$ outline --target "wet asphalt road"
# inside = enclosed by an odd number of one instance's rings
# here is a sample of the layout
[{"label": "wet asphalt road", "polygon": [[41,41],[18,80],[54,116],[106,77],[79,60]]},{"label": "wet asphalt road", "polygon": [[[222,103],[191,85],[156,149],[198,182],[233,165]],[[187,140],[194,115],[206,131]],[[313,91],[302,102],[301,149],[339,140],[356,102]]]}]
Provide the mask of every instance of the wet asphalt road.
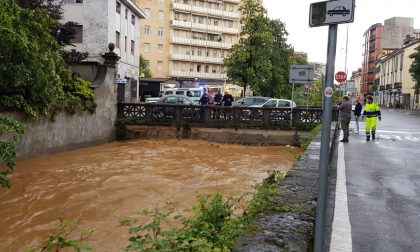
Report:
[{"label": "wet asphalt road", "polygon": [[[351,133],[349,143],[344,144],[344,154],[347,190],[347,195],[352,244],[353,251],[379,251],[383,252],[390,251],[420,251],[420,114],[414,115],[408,112],[400,112],[382,109],[382,121],[378,122],[377,133],[377,141],[365,142],[364,122],[360,124],[361,130],[359,134]],[[354,127],[354,121],[349,125]]]}]

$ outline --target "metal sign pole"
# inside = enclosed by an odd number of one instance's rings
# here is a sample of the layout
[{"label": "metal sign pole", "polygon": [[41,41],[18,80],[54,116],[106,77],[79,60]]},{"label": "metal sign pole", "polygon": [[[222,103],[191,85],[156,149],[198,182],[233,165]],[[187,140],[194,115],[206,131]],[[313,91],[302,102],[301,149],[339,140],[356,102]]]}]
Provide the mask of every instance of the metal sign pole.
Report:
[{"label": "metal sign pole", "polygon": [[324,90],[328,88],[332,89],[334,81],[334,70],[336,53],[337,35],[337,24],[329,25],[326,73],[326,81],[323,92],[324,100],[324,107],[322,117],[322,126],[321,143],[319,167],[319,184],[316,213],[315,234],[315,245],[314,243],[315,252],[324,252],[324,229],[326,210],[327,188],[327,183],[329,159],[329,148],[331,128],[332,106],[332,101],[333,97],[329,95],[326,97]]}]

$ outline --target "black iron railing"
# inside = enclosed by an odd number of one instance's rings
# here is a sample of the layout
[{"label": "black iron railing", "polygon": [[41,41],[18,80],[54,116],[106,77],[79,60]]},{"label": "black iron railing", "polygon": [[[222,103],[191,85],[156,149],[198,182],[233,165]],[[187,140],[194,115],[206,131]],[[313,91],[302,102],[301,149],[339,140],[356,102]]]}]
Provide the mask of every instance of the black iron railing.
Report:
[{"label": "black iron railing", "polygon": [[[285,129],[290,128],[290,121],[292,120],[292,127],[303,129],[310,129],[321,122],[322,116],[322,109],[310,107],[309,108],[303,107],[294,108],[292,113],[290,109],[276,108],[235,107],[187,105],[176,105],[145,103],[118,103],[118,118],[134,118],[137,124],[162,125],[183,125],[188,124],[193,126],[225,128],[233,127],[244,128],[250,127],[254,128],[275,129]],[[333,109],[333,121],[336,121],[338,117],[338,112]]]}]

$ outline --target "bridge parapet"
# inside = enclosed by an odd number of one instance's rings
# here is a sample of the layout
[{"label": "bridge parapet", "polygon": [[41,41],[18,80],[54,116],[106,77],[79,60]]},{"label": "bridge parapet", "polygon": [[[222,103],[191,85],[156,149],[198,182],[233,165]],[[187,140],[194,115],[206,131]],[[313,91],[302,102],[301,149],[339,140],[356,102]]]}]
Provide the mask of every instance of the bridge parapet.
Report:
[{"label": "bridge parapet", "polygon": [[[293,109],[293,117],[290,109],[280,108],[233,107],[189,105],[145,103],[118,103],[118,118],[129,118],[138,119],[135,124],[158,125],[183,125],[187,124],[192,126],[203,127],[230,128],[252,128],[275,129],[289,129],[291,117],[293,119],[292,128],[304,129],[308,130],[312,129],[315,125],[321,123],[322,115],[322,109],[310,107],[298,107]],[[333,120],[337,121],[338,115],[337,110],[333,110]]]}]

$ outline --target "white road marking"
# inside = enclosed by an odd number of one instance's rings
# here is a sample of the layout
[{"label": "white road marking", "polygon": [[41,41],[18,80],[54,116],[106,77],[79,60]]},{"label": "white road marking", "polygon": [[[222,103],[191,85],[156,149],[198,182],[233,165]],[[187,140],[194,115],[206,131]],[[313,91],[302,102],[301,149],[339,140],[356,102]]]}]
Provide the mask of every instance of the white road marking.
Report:
[{"label": "white road marking", "polygon": [[[330,247],[329,251],[334,252],[348,252],[352,251],[352,246],[351,227],[349,218],[348,207],[347,195],[346,178],[345,170],[344,149],[344,144],[340,143],[338,147],[337,174],[335,197],[335,202],[334,217],[332,225],[332,233]],[[341,131],[340,134],[341,137]]]}]

